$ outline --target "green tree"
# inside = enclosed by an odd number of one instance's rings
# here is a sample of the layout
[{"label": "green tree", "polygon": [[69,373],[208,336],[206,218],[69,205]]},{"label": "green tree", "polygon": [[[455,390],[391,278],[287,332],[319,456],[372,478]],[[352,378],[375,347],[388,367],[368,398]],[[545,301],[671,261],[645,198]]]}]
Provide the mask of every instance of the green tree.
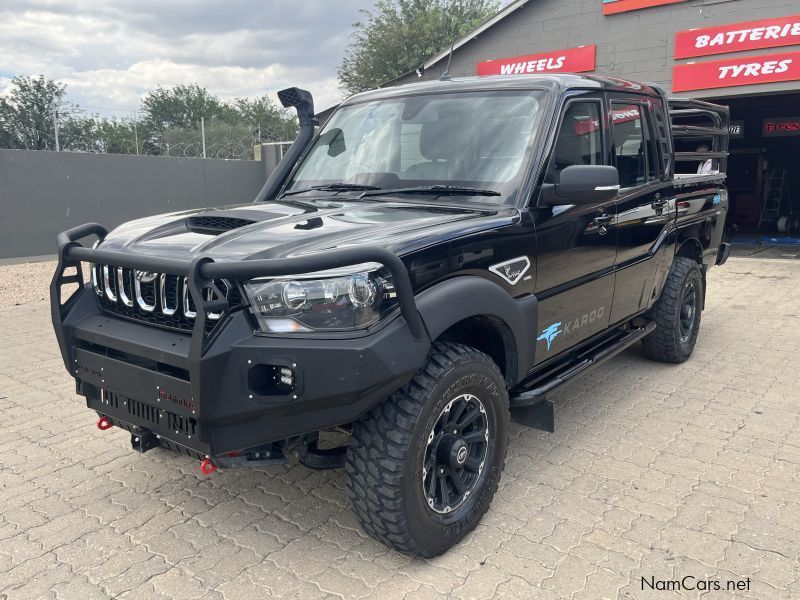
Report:
[{"label": "green tree", "polygon": [[499,4],[494,0],[379,0],[373,10],[361,10],[363,21],[354,24],[351,44],[346,51],[338,72],[340,85],[349,95],[371,89],[419,67],[428,59],[449,46],[451,42],[465,35],[499,9]]},{"label": "green tree", "polygon": [[142,99],[142,120],[103,118],[96,115],[85,115],[79,107],[66,102],[66,85],[40,77],[15,77],[10,93],[0,99],[0,147],[19,149],[55,150],[54,115],[58,112],[60,150],[67,151],[124,154],[202,156],[202,140],[199,124],[201,118],[205,118],[206,155],[210,157],[252,159],[254,145],[260,142],[292,140],[296,135],[298,126],[295,114],[278,106],[270,97],[238,98],[232,102],[224,102],[196,84],[156,89]]},{"label": "green tree", "polygon": [[85,117],[79,116],[66,119],[61,124],[62,136],[64,140],[63,150],[70,151],[115,154],[137,154],[137,137],[139,153],[143,153],[141,133],[141,125],[129,120],[100,118],[96,116]]},{"label": "green tree", "polygon": [[251,128],[256,139],[267,142],[292,140],[297,136],[298,126],[296,116],[278,106],[268,95],[255,98],[237,98],[233,104],[236,114],[236,122],[241,125],[245,125]]},{"label": "green tree", "polygon": [[75,109],[65,101],[66,86],[39,75],[38,77],[17,76],[12,79],[12,87],[10,93],[0,99],[0,147],[15,149],[44,150],[55,149],[55,112],[63,115]]},{"label": "green tree", "polygon": [[201,117],[208,121],[214,118],[224,118],[231,115],[231,108],[213,95],[205,88],[195,84],[186,85],[182,84],[169,88],[159,87],[145,96],[141,103],[144,115],[144,121],[149,128],[156,132],[164,131],[167,127],[190,128],[198,128]]}]

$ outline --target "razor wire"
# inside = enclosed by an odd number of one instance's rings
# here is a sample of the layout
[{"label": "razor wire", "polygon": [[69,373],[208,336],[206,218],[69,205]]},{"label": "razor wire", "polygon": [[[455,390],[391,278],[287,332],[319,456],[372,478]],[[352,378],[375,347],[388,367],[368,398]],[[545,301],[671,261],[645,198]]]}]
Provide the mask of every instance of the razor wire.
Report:
[{"label": "razor wire", "polygon": [[[106,154],[139,155],[192,158],[203,158],[203,131],[199,128],[175,128],[160,132],[147,132],[142,122],[129,117],[101,117],[67,113],[60,114],[57,122],[40,123],[13,131],[5,130],[0,122],[0,149],[38,150]],[[205,158],[236,160],[255,160],[255,146],[267,143],[285,142],[264,131],[256,124],[238,125],[217,124],[206,129]]]}]

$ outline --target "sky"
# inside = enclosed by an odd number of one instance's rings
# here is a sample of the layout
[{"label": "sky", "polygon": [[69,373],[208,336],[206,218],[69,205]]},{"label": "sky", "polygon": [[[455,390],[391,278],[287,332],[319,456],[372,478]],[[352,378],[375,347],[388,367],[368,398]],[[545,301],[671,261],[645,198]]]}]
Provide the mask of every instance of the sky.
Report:
[{"label": "sky", "polygon": [[131,0],[1,0],[0,5],[0,94],[7,91],[13,75],[42,75],[66,84],[69,100],[82,106],[86,111],[103,116],[131,116],[143,95],[157,86],[169,87],[181,83],[198,83],[224,99],[267,94],[295,85],[311,90],[318,110],[327,108],[342,98],[335,75],[360,8],[372,8],[374,0]]}]

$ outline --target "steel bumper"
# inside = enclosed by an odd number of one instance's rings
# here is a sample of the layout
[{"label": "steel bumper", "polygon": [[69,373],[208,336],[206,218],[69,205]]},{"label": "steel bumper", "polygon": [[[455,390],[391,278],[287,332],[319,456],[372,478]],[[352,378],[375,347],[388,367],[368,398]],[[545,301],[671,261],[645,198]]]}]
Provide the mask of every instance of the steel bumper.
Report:
[{"label": "steel bumper", "polygon": [[[407,272],[401,260],[381,248],[351,249],[297,259],[216,263],[203,257],[192,262],[138,256],[82,247],[74,240],[93,234],[102,239],[106,231],[98,225],[89,224],[59,235],[59,264],[51,286],[52,321],[66,367],[75,378],[78,393],[85,396],[89,407],[132,432],[134,440],[158,440],[158,444],[195,455],[217,456],[354,421],[408,381],[424,361],[431,346],[415,304]],[[212,281],[218,278],[240,279],[307,272],[372,261],[381,262],[392,272],[402,313],[371,331],[354,334],[271,336],[256,333],[254,321],[246,308],[233,311]],[[83,284],[81,261],[112,264],[187,276],[197,315],[192,334],[158,328],[102,312],[90,284]],[[223,317],[210,335],[204,326],[208,312],[223,312]],[[291,387],[276,388],[273,382],[281,372],[290,373]],[[61,297],[63,285],[79,283],[78,290],[65,300]],[[71,266],[77,274],[65,274]]]}]

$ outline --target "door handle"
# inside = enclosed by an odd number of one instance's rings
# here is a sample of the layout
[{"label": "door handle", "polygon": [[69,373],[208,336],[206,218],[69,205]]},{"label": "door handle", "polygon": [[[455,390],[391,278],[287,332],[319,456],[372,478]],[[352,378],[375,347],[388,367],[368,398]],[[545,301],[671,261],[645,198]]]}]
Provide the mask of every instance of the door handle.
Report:
[{"label": "door handle", "polygon": [[609,214],[599,214],[594,217],[592,224],[597,227],[597,233],[600,235],[606,235],[609,230],[609,224],[611,224],[614,219],[614,216]]},{"label": "door handle", "polygon": [[659,209],[663,210],[669,203],[670,202],[666,199],[657,198],[651,203],[651,207],[655,210],[659,210]]},{"label": "door handle", "polygon": [[655,197],[653,202],[651,203],[651,207],[655,212],[658,217],[662,216],[665,208],[669,205],[669,200],[661,198],[660,194]]}]

